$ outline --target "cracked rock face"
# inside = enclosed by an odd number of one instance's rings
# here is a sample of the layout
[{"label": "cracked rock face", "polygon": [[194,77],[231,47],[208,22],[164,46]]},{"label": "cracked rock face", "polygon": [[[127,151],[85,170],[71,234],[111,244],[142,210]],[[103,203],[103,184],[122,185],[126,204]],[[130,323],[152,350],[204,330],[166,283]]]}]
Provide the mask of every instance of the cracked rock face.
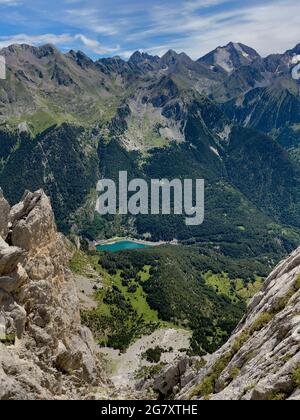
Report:
[{"label": "cracked rock face", "polygon": [[0,399],[65,399],[77,397],[87,386],[104,384],[102,378],[93,338],[89,330],[81,326],[78,299],[73,278],[67,267],[69,258],[65,244],[65,239],[57,231],[51,206],[49,200],[42,190],[34,193],[26,192],[21,202],[11,209],[0,192],[0,356]]},{"label": "cracked rock face", "polygon": [[237,400],[300,400],[300,247],[280,264],[276,268],[266,281],[262,291],[255,296],[250,304],[246,315],[231,337],[227,344],[211,357],[207,365],[178,395],[178,399],[186,399]]}]

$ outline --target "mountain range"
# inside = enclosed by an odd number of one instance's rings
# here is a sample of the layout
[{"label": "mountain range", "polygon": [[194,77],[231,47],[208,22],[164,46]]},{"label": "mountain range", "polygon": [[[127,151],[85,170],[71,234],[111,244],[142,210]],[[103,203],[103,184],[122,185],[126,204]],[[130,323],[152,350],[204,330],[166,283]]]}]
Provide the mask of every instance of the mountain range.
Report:
[{"label": "mountain range", "polygon": [[[192,241],[210,243],[225,249],[232,246],[232,234],[242,244],[238,253],[253,253],[253,239],[260,253],[267,247],[273,250],[290,251],[298,238],[299,218],[298,190],[299,169],[298,160],[300,112],[299,82],[291,77],[291,71],[300,52],[300,44],[286,53],[263,58],[254,50],[242,44],[230,43],[195,61],[184,54],[169,51],[162,58],[136,51],[127,62],[118,57],[91,60],[84,53],[72,51],[63,54],[50,45],[35,47],[24,45],[13,45],[1,51],[7,62],[7,79],[0,82],[0,118],[1,124],[0,183],[7,197],[17,203],[26,188],[32,190],[43,187],[52,199],[59,226],[65,232],[74,232],[92,240],[118,233],[152,234],[153,239]],[[115,221],[99,219],[94,213],[96,182],[102,176],[116,177],[118,170],[128,170],[130,174],[146,177],[201,177],[206,179],[206,220],[201,228],[189,231],[178,218],[169,218],[163,227],[154,217]]]},{"label": "mountain range", "polygon": [[[263,280],[279,260],[297,247],[300,241],[300,83],[292,72],[300,59],[300,44],[289,51],[264,58],[251,48],[239,43],[230,43],[195,61],[183,53],[169,51],[162,58],[136,51],[127,62],[119,57],[105,58],[94,61],[79,51],[60,52],[52,45],[37,47],[26,45],[13,45],[0,51],[6,62],[8,78],[0,81],[0,186],[11,205],[33,196],[23,190],[38,191],[42,188],[50,198],[59,229],[88,254],[75,253],[72,258],[71,269],[81,277],[89,265],[105,279],[103,288],[96,293],[96,305],[82,313],[83,323],[90,328],[99,343],[124,351],[138,338],[165,324],[187,329],[193,333],[190,352],[197,355],[212,353],[225,343],[245,312],[248,301],[260,288]],[[182,216],[100,217],[95,211],[97,181],[103,177],[117,180],[120,170],[126,170],[130,178],[159,179],[205,178],[205,220],[203,226],[187,227]],[[138,252],[100,255],[90,248],[95,240],[128,236],[168,242],[177,239],[178,246],[165,245]],[[0,234],[7,241],[5,247],[12,244],[5,219],[5,231]],[[210,389],[208,394],[217,394],[219,389]]]}]

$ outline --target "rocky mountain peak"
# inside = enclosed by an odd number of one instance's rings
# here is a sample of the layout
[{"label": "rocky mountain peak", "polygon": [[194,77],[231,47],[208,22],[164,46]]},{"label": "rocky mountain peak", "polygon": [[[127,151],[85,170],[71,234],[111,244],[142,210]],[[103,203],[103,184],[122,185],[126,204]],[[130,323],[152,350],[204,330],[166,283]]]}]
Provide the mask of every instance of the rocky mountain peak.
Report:
[{"label": "rocky mountain peak", "polygon": [[231,73],[242,66],[251,64],[255,60],[260,58],[260,55],[253,49],[241,43],[235,43],[231,42],[223,47],[219,47],[198,60],[199,62],[204,63],[211,66],[216,66],[221,68],[227,73]]},{"label": "rocky mountain peak", "polygon": [[296,54],[300,54],[300,43],[298,44],[292,49],[287,51],[288,54],[291,55]]},{"label": "rocky mountain peak", "polygon": [[61,54],[60,53],[53,44],[46,44],[42,46],[38,47],[26,44],[13,44],[8,47],[3,49],[6,53],[8,55],[14,55],[18,57],[19,56],[31,54],[32,55],[39,59],[46,57],[57,55]]},{"label": "rocky mountain peak", "polygon": [[140,72],[144,73],[151,72],[157,69],[159,65],[160,59],[159,57],[150,55],[149,54],[138,51],[136,51],[130,58],[126,64],[128,65],[131,70]]},{"label": "rocky mountain peak", "polygon": [[83,68],[87,68],[93,65],[94,64],[93,60],[88,57],[84,52],[80,51],[78,51],[70,50],[69,53],[66,54],[66,57],[68,57],[74,60],[79,66]]},{"label": "rocky mountain peak", "polygon": [[67,267],[69,258],[65,238],[57,232],[50,201],[41,189],[34,193],[26,192],[20,203],[11,208],[1,193],[0,198],[0,353],[0,399],[48,399],[59,398],[66,399],[74,397],[83,388],[91,384],[101,384],[102,380],[92,336],[89,330],[81,326],[77,294],[73,278]]},{"label": "rocky mountain peak", "polygon": [[187,54],[183,53],[178,54],[178,53],[172,50],[169,50],[165,55],[161,57],[160,62],[160,67],[163,68],[171,68],[173,72],[174,71],[178,73],[178,74],[183,72],[184,75],[188,68],[188,70],[192,69],[194,70],[198,69],[197,65]]},{"label": "rocky mountain peak", "polygon": [[64,57],[52,44],[47,44],[40,47],[37,47],[25,44],[18,45],[12,45],[2,50],[1,53],[5,56],[8,67],[8,71],[13,74],[13,79],[15,78],[26,85],[42,79],[47,71],[46,67],[50,65],[53,66],[58,62],[64,63]]},{"label": "rocky mountain peak", "polygon": [[60,54],[60,53],[56,48],[54,45],[50,44],[46,44],[36,49],[39,58],[51,56],[58,54]]},{"label": "rocky mountain peak", "polygon": [[129,58],[129,62],[135,63],[136,64],[142,62],[146,60],[150,62],[155,62],[160,58],[150,55],[150,54],[138,51],[137,51]]},{"label": "rocky mountain peak", "polygon": [[108,75],[112,73],[122,73],[127,66],[127,63],[122,58],[118,56],[114,56],[114,57],[103,58],[96,61],[95,63],[97,67],[98,68],[104,73]]},{"label": "rocky mountain peak", "polygon": [[178,53],[173,50],[168,50],[161,58],[161,62],[164,64],[168,65],[175,64],[179,58],[180,56]]}]

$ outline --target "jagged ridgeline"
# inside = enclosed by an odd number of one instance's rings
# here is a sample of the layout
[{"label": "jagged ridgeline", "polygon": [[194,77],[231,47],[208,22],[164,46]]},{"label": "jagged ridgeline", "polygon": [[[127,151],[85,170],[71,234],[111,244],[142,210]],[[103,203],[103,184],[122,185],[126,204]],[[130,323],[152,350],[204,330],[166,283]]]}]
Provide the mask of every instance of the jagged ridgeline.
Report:
[{"label": "jagged ridgeline", "polygon": [[[221,345],[243,314],[245,302],[249,299],[248,286],[266,275],[275,262],[298,245],[300,238],[299,173],[299,82],[291,77],[294,59],[299,53],[299,46],[284,54],[262,58],[254,50],[241,44],[230,44],[195,62],[186,55],[170,51],[161,58],[136,52],[127,63],[118,57],[93,61],[81,52],[62,53],[50,45],[37,48],[24,45],[15,45],[1,50],[7,62],[7,79],[0,82],[0,184],[12,205],[19,201],[25,189],[34,190],[43,188],[50,197],[59,228],[66,234],[73,233],[90,240],[129,235],[150,237],[154,240],[180,240],[179,248],[156,249],[160,262],[150,281],[143,286],[151,305],[163,320],[182,323],[185,318],[198,340],[196,344],[209,351],[213,342]],[[119,171],[127,171],[130,178],[137,177],[146,179],[205,178],[205,220],[203,226],[187,227],[182,217],[100,217],[95,211],[97,181],[103,176],[117,180]],[[176,300],[183,290],[189,290],[186,283],[188,278],[203,305],[200,322],[189,309],[196,303],[187,295],[187,307],[176,302],[171,290],[176,290]],[[216,315],[203,337],[197,328],[211,314]],[[238,289],[247,289],[243,299],[236,298]],[[222,320],[222,312],[213,310],[221,306],[226,314]],[[174,281],[163,285],[164,278]],[[137,258],[129,263],[137,267]],[[170,261],[174,262],[170,271]]]},{"label": "jagged ridgeline", "polygon": [[[7,62],[7,80],[1,81],[0,184],[12,203],[19,200],[25,188],[32,189],[43,187],[51,197],[59,227],[65,232],[74,230],[91,240],[128,232],[141,234],[150,233],[154,239],[175,239],[196,243],[212,243],[231,255],[282,254],[292,249],[298,240],[299,210],[298,190],[299,170],[297,162],[299,107],[298,82],[291,77],[291,70],[300,46],[281,55],[262,58],[252,49],[244,45],[231,43],[196,61],[191,60],[188,56],[170,51],[161,58],[136,52],[127,63],[119,58],[101,59],[95,62],[80,52],[61,53],[50,45],[37,48],[24,45],[15,45],[1,50]],[[196,228],[187,228],[180,217],[165,218],[163,223],[156,217],[139,217],[133,221],[126,218],[116,220],[104,219],[94,214],[96,182],[102,175],[116,179],[119,170],[127,170],[130,176],[149,178],[204,178],[206,182],[206,216],[204,225]],[[249,131],[245,125],[265,132],[269,137],[257,131]],[[256,97],[261,106],[255,106]]]}]

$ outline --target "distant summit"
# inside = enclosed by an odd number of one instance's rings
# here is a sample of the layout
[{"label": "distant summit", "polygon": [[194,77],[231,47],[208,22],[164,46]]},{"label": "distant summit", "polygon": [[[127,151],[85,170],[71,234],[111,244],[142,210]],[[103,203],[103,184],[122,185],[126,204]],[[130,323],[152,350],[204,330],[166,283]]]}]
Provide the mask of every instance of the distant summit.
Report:
[{"label": "distant summit", "polygon": [[253,49],[241,43],[234,43],[232,42],[227,45],[223,47],[219,47],[198,60],[198,61],[212,66],[216,66],[222,68],[225,72],[230,73],[242,66],[249,65],[257,59],[261,58],[259,54]]}]

